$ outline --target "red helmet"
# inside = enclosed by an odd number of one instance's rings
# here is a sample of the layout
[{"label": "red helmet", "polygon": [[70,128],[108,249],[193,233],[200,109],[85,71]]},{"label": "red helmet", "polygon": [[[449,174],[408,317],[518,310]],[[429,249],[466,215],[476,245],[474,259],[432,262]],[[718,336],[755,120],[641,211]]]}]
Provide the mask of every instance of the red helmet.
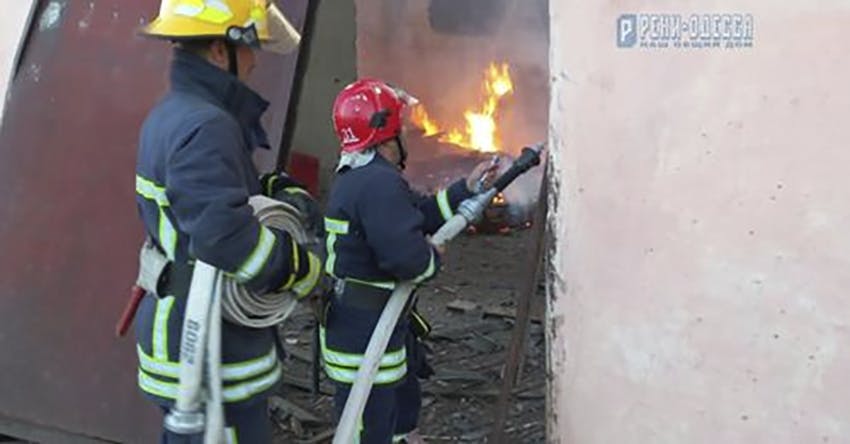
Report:
[{"label": "red helmet", "polygon": [[403,91],[392,87],[379,79],[363,78],[348,85],[338,95],[333,106],[333,121],[335,132],[341,143],[341,148],[344,153],[361,151],[400,136],[402,127],[402,115],[407,105],[415,104],[415,100]]}]

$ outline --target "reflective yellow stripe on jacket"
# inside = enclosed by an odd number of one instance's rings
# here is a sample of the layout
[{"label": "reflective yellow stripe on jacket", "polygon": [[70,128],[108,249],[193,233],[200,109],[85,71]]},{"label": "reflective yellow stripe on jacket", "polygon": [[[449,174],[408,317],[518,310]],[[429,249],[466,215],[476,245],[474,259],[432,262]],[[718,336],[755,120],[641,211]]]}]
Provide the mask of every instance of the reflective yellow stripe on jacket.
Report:
[{"label": "reflective yellow stripe on jacket", "polygon": [[167,215],[165,211],[170,205],[165,189],[166,188],[138,174],[136,176],[136,193],[145,199],[150,200],[156,203],[159,209],[157,234],[158,240],[169,259],[174,260],[177,242],[177,232]]}]

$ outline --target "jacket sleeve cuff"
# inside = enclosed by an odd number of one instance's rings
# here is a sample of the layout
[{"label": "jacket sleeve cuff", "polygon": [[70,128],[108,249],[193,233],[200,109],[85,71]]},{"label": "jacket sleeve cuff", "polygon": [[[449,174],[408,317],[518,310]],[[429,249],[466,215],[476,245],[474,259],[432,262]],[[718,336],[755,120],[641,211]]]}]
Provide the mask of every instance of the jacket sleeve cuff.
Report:
[{"label": "jacket sleeve cuff", "polygon": [[306,266],[301,266],[304,270],[301,278],[296,280],[292,287],[292,291],[297,295],[298,299],[304,298],[312,293],[317,286],[321,277],[322,269],[322,264],[320,259],[314,254],[310,252],[307,252]]},{"label": "jacket sleeve cuff", "polygon": [[242,264],[233,274],[237,281],[244,283],[250,281],[259,275],[267,265],[274,249],[277,238],[273,232],[266,227],[260,226],[258,239],[254,247]]},{"label": "jacket sleeve cuff", "polygon": [[298,244],[290,237],[291,267],[291,271],[288,277],[284,280],[283,284],[277,291],[283,291],[288,290],[295,293],[299,299],[308,296],[314,289],[318,283],[321,276],[322,268],[322,264],[320,258]]},{"label": "jacket sleeve cuff", "polygon": [[435,198],[437,202],[441,215],[445,221],[449,220],[455,213],[458,207],[462,201],[474,195],[467,187],[465,178],[455,182],[447,188],[442,190],[436,194]]},{"label": "jacket sleeve cuff", "polygon": [[434,277],[439,269],[440,263],[439,255],[435,248],[432,247],[430,252],[431,254],[428,264],[426,267],[425,271],[418,276],[413,279],[414,282],[418,284],[428,280]]}]

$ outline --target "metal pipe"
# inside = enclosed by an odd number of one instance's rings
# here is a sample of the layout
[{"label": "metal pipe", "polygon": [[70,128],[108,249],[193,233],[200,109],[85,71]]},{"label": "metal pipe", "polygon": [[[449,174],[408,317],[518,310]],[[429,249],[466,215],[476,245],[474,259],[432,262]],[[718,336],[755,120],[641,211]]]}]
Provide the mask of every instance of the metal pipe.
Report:
[{"label": "metal pipe", "polygon": [[299,44],[295,70],[286,113],[286,120],[283,127],[275,170],[283,170],[287,166],[298,119],[298,112],[304,87],[304,83],[308,66],[320,0],[309,0],[307,4],[304,22],[301,33],[302,38]]}]

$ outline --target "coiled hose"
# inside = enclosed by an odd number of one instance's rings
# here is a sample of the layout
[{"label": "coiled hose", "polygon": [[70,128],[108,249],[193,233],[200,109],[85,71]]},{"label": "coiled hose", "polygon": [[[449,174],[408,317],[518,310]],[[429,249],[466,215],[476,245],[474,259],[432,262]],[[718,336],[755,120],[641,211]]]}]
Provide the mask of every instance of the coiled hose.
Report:
[{"label": "coiled hose", "polygon": [[[222,314],[224,318],[233,323],[247,327],[260,328],[277,325],[289,317],[297,305],[297,298],[291,291],[285,291],[278,293],[257,294],[247,289],[242,284],[220,272],[219,277],[222,281]],[[249,203],[253,209],[255,215],[264,226],[287,232],[298,245],[307,245],[315,243],[315,239],[307,233],[302,222],[301,213],[295,206],[263,196],[257,195],[250,198]]]}]

